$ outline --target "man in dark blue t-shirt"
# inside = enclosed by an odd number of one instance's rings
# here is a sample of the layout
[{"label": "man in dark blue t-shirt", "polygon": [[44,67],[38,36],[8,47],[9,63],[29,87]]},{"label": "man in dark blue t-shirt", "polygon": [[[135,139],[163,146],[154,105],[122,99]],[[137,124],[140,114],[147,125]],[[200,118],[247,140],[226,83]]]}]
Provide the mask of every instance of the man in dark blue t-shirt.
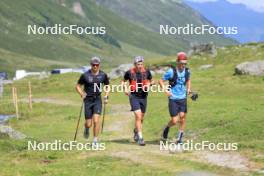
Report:
[{"label": "man in dark blue t-shirt", "polygon": [[[94,125],[93,133],[94,131],[94,136],[93,143],[96,144],[97,142],[97,137],[99,133],[99,119],[101,114],[102,106],[102,102],[101,98],[102,88],[103,85],[107,85],[107,86],[104,98],[104,103],[107,103],[109,92],[110,92],[109,81],[107,74],[100,70],[100,58],[96,57],[92,57],[91,62],[90,61],[91,67],[88,71],[81,75],[76,86],[76,89],[82,98],[84,102],[85,114],[85,123],[84,136],[87,140],[89,137],[89,129],[92,125],[92,121]],[[82,86],[84,86],[84,89],[82,89]]]}]

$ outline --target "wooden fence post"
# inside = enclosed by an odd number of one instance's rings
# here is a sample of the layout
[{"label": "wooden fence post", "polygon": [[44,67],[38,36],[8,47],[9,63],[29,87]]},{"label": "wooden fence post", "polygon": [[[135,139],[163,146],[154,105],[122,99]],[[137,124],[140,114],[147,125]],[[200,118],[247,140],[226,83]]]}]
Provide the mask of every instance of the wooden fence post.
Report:
[{"label": "wooden fence post", "polygon": [[18,119],[19,119],[19,115],[18,102],[17,91],[16,87],[14,87],[14,91],[15,103],[16,117]]},{"label": "wooden fence post", "polygon": [[2,98],[4,90],[4,87],[3,80],[4,79],[0,78],[0,98]]},{"label": "wooden fence post", "polygon": [[31,87],[31,83],[29,80],[28,84],[29,96],[29,109],[32,110],[32,92]]},{"label": "wooden fence post", "polygon": [[12,97],[14,108],[15,106],[15,87],[12,87]]}]

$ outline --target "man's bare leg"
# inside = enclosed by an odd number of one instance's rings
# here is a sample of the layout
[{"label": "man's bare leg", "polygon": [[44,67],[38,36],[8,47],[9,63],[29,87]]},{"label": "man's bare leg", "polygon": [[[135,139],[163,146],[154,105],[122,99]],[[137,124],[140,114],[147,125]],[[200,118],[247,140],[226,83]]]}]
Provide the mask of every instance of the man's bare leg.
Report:
[{"label": "man's bare leg", "polygon": [[99,114],[93,114],[93,126],[94,124],[93,128],[93,132],[94,136],[93,143],[97,143],[97,138],[99,134],[100,126],[99,124],[100,120],[99,122],[100,116]]},{"label": "man's bare leg", "polygon": [[184,142],[182,140],[184,132],[186,124],[186,113],[182,112],[180,112],[180,129],[179,130],[177,142],[181,144],[182,143]]},{"label": "man's bare leg", "polygon": [[145,144],[144,140],[143,139],[142,128],[143,116],[144,114],[140,111],[142,110],[136,110],[138,111],[134,111],[135,117],[135,125],[136,131],[138,138],[138,140],[137,141],[140,146],[144,146]]},{"label": "man's bare leg", "polygon": [[178,123],[180,116],[179,118],[179,114],[173,117],[171,117],[171,119],[165,128],[164,128],[162,136],[163,139],[166,140],[168,139],[168,135],[170,127],[174,126]]},{"label": "man's bare leg", "polygon": [[84,125],[85,129],[84,127],[84,138],[87,139],[89,138],[89,130],[92,125],[92,119],[86,119]]},{"label": "man's bare leg", "polygon": [[[145,113],[141,113],[141,132],[143,127],[144,117]],[[137,124],[137,120],[135,120],[135,124],[134,133],[138,133]],[[136,116],[136,115],[135,114],[135,116]],[[136,118],[135,117],[135,119],[136,119]]]},{"label": "man's bare leg", "polygon": [[134,110],[135,120],[135,129],[137,133],[141,133],[140,132],[142,133],[142,114],[141,110],[136,110],[135,112]]}]

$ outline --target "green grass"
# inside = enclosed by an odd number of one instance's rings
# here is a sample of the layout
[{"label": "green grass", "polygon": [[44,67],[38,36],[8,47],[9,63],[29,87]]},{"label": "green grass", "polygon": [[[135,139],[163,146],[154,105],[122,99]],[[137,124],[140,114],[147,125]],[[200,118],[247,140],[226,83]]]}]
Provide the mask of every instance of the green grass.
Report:
[{"label": "green grass", "polygon": [[[148,109],[144,123],[144,137],[148,144],[145,148],[141,148],[121,137],[126,134],[106,131],[101,137],[106,144],[106,151],[99,152],[83,151],[55,152],[49,151],[37,152],[27,151],[27,140],[35,140],[41,142],[53,141],[57,139],[68,141],[73,138],[76,122],[80,107],[80,98],[73,89],[80,74],[67,74],[63,75],[53,75],[49,78],[44,79],[28,78],[14,83],[18,89],[18,95],[20,99],[27,98],[27,80],[32,81],[33,98],[51,98],[64,101],[70,101],[74,104],[66,105],[61,105],[42,103],[33,103],[33,111],[29,111],[26,103],[19,102],[20,114],[20,120],[12,119],[9,123],[13,128],[26,134],[30,139],[18,141],[4,137],[0,139],[0,153],[1,175],[70,175],[74,174],[83,175],[106,175],[153,175],[174,175],[186,171],[202,171],[214,173],[221,175],[241,175],[241,172],[200,162],[192,159],[191,153],[184,153],[176,155],[160,155],[152,152],[159,148],[157,143],[163,126],[169,121],[169,115],[167,107],[167,99],[163,93],[150,93],[148,100]],[[231,47],[225,50],[219,50],[219,56],[214,59],[204,56],[195,56],[190,59],[190,66],[192,73],[192,89],[199,92],[199,98],[197,102],[188,101],[187,129],[185,135],[185,139],[196,137],[195,141],[228,142],[235,142],[239,144],[238,152],[263,169],[264,132],[262,127],[263,121],[263,102],[264,82],[263,77],[245,76],[234,76],[234,65],[247,60],[255,60],[263,57],[263,44],[258,44],[256,50],[247,46],[238,49]],[[124,127],[132,130],[133,120],[126,116],[112,116],[112,107],[122,104],[128,104],[128,98],[120,93],[114,93],[110,96],[105,126],[110,128],[115,122],[124,120],[130,122]],[[11,104],[2,104],[11,100],[11,85],[5,87],[4,97],[0,101],[0,113],[13,114],[14,110]],[[214,63],[214,68],[202,71],[198,69],[201,64]],[[121,151],[130,154],[125,158],[120,158],[112,155]],[[166,58],[154,62],[161,64],[169,63],[173,58]],[[81,125],[77,141],[83,142]],[[175,128],[170,130],[170,137],[174,137],[178,130]],[[262,175],[250,170],[249,175]],[[112,84],[117,84],[121,80],[111,80]],[[159,80],[162,75],[156,75],[154,79]],[[258,53],[249,58],[254,52]],[[113,137],[121,140],[112,140]],[[117,111],[124,111],[123,108]]]}]

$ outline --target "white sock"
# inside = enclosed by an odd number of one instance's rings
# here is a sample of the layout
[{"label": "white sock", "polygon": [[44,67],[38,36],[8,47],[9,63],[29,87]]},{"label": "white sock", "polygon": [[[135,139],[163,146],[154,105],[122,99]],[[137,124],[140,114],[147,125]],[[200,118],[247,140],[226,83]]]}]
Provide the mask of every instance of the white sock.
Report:
[{"label": "white sock", "polygon": [[183,130],[179,130],[178,135],[178,140],[181,140],[183,136]]},{"label": "white sock", "polygon": [[97,137],[94,137],[93,142],[97,143],[95,142],[97,142]]},{"label": "white sock", "polygon": [[143,137],[142,132],[138,132],[138,135],[141,140]]}]

